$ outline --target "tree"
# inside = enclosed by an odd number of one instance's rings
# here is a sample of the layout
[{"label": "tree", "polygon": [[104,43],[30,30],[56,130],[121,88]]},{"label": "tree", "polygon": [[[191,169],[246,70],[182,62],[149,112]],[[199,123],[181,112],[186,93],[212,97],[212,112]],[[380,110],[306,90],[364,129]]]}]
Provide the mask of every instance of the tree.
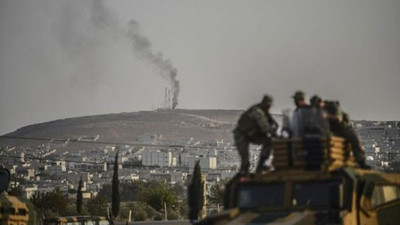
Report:
[{"label": "tree", "polygon": [[79,181],[79,183],[77,193],[76,208],[76,212],[77,210],[78,214],[82,214],[82,202],[83,204],[82,188],[83,185],[82,176]]},{"label": "tree", "polygon": [[159,211],[164,210],[164,203],[166,204],[167,208],[176,208],[178,204],[178,200],[177,197],[172,191],[166,182],[162,181],[149,181],[151,182],[145,184],[142,189],[140,197],[140,200],[147,203],[156,210]]},{"label": "tree", "polygon": [[118,169],[118,156],[119,152],[118,149],[115,155],[114,167],[113,169],[114,171],[112,181],[112,209],[113,217],[117,217],[119,213],[120,207],[120,201],[119,188]]},{"label": "tree", "polygon": [[177,182],[179,183],[175,183],[171,188],[171,191],[179,198],[177,199],[181,199],[182,200],[186,198],[186,188],[182,182]]},{"label": "tree", "polygon": [[97,196],[97,197],[101,197],[105,199],[106,199],[107,202],[111,202],[112,198],[112,184],[110,183],[106,183],[108,184],[104,184],[101,188]]},{"label": "tree", "polygon": [[190,208],[189,211],[189,219],[192,220],[197,220],[202,209],[204,204],[204,183],[202,179],[200,163],[198,160],[195,165],[192,178],[191,183],[189,186],[189,194],[188,199]]},{"label": "tree", "polygon": [[143,208],[137,208],[137,209],[133,211],[133,217],[135,221],[143,221],[147,219],[148,217],[147,213],[146,212]]},{"label": "tree", "polygon": [[183,199],[179,204],[179,206],[178,211],[179,209],[179,214],[181,215],[183,219],[188,219],[189,214],[188,201],[187,199]]},{"label": "tree", "polygon": [[108,216],[107,214],[107,210],[108,202],[106,198],[102,196],[98,196],[95,198],[91,198],[93,199],[88,200],[86,205],[87,207],[87,209],[90,215],[103,216]]},{"label": "tree", "polygon": [[[146,182],[142,181],[124,182],[119,183],[119,195],[122,200],[126,202],[137,202],[137,205],[143,208],[147,214],[147,218],[158,218],[158,213],[164,210],[164,202],[168,212],[185,212],[182,208],[186,208],[187,204],[179,203],[177,194],[182,194],[184,188],[180,183],[172,187],[165,181],[153,180]],[[96,198],[103,198],[107,202],[112,202],[112,183],[103,186]],[[90,200],[87,204],[87,208],[91,215],[99,215],[99,213],[94,213],[95,208],[100,208],[97,206],[92,206],[99,203]],[[120,220],[127,217],[126,205],[125,203],[125,209],[122,204],[118,216]],[[135,214],[136,210],[130,206],[132,210],[132,216],[138,215],[138,217],[143,216],[142,212]],[[183,215],[187,217],[187,213]]]},{"label": "tree", "polygon": [[168,211],[167,215],[167,219],[170,220],[178,220],[179,218],[179,212],[176,210],[170,209],[166,210]]},{"label": "tree", "polygon": [[140,202],[134,202],[132,205],[131,209],[133,213],[133,219],[136,221],[143,221],[152,216],[154,215],[149,216],[147,212],[146,213],[146,208],[151,208],[146,203]]},{"label": "tree", "polygon": [[17,187],[12,187],[10,191],[8,191],[8,194],[14,196],[22,197],[23,195],[23,190],[21,186],[15,186]]},{"label": "tree", "polygon": [[40,213],[45,217],[47,217],[64,216],[66,213],[67,207],[69,203],[67,196],[65,196],[59,188],[55,188],[54,190],[50,192],[44,193],[37,192],[34,196],[31,197],[31,202],[38,208]]},{"label": "tree", "polygon": [[226,179],[218,182],[211,186],[210,190],[210,194],[207,197],[208,201],[210,204],[221,205],[223,204],[224,198],[222,191],[221,191],[229,181],[230,180]]},{"label": "tree", "polygon": [[31,196],[29,200],[30,200],[35,207],[36,209],[37,207],[38,215],[44,215],[43,210],[42,200],[44,196],[44,193],[40,192],[35,192],[35,194]]},{"label": "tree", "polygon": [[131,182],[124,182],[120,183],[120,197],[126,201],[137,201],[139,198],[143,189],[144,182],[140,181],[135,181]]}]

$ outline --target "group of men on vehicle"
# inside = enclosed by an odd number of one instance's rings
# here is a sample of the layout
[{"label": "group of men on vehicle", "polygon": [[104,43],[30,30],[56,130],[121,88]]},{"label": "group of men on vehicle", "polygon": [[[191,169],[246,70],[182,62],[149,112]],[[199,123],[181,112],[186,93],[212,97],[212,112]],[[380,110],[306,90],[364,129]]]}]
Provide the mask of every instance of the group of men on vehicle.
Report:
[{"label": "group of men on vehicle", "polygon": [[[323,101],[319,96],[315,95],[310,99],[310,104],[306,104],[305,93],[301,91],[298,91],[292,96],[296,107],[290,118],[284,118],[281,131],[281,136],[288,137],[297,137],[302,138],[312,135],[316,135],[323,138],[331,134],[344,138],[349,141],[352,147],[354,157],[358,164],[363,168],[370,168],[365,161],[365,153],[358,136],[350,123],[349,116],[341,110],[339,101]],[[272,142],[272,137],[278,137],[278,130],[279,126],[272,116],[269,111],[273,103],[273,98],[269,95],[265,95],[260,103],[252,106],[241,115],[233,132],[235,143],[241,158],[241,162],[240,173],[248,173],[250,165],[249,158],[249,144],[263,145],[261,151],[258,164],[256,168],[256,172],[261,172],[268,169],[264,162],[269,158],[271,150]]]}]

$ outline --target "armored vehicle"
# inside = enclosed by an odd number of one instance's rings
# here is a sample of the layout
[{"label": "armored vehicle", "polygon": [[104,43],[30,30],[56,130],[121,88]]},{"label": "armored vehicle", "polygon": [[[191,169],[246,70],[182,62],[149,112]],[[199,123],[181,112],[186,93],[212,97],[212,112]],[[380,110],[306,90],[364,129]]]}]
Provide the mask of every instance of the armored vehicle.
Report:
[{"label": "armored vehicle", "polygon": [[326,138],[311,137],[302,139],[288,139],[278,138],[273,140],[274,164],[275,170],[264,173],[255,173],[242,175],[238,174],[226,185],[224,201],[224,212],[210,216],[193,224],[288,224],[339,224],[348,225],[371,224],[400,224],[400,174],[386,173],[370,169],[360,169],[352,156],[349,144],[343,139],[333,136]]},{"label": "armored vehicle", "polygon": [[27,199],[20,197],[4,194],[2,193],[7,190],[10,176],[10,174],[8,170],[4,168],[0,168],[0,225],[36,225],[36,213],[33,204],[28,201]]}]

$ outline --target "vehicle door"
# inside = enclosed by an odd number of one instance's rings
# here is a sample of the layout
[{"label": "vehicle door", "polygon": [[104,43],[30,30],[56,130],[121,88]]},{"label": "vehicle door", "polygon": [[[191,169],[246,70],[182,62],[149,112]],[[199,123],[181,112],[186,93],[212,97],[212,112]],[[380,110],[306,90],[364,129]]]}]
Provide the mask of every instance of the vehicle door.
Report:
[{"label": "vehicle door", "polygon": [[371,182],[366,184],[362,195],[360,201],[360,224],[378,224],[393,225],[400,224],[400,185],[398,184],[386,182]]}]

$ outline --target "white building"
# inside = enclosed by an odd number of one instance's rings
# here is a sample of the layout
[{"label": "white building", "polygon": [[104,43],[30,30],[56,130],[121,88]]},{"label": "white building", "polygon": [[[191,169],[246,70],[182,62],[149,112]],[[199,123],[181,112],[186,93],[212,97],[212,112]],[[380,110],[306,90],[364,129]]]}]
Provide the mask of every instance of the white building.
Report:
[{"label": "white building", "polygon": [[177,159],[176,157],[172,157],[172,161],[171,166],[173,166],[173,167],[177,166],[177,162],[178,164]]},{"label": "white building", "polygon": [[203,169],[216,169],[217,167],[217,158],[215,157],[200,157],[200,158],[193,156],[187,156],[183,157],[183,164],[188,166],[189,168],[193,169],[196,162],[198,159],[200,162],[200,167]]},{"label": "white building", "polygon": [[38,190],[37,185],[29,185],[25,187],[24,186],[24,190],[23,192],[25,193],[23,193],[25,198],[30,199]]},{"label": "white building", "polygon": [[170,172],[172,173],[166,172],[168,173],[151,173],[150,176],[150,180],[163,180],[169,183],[173,184],[178,183],[182,183],[186,181],[187,173],[179,172]]},{"label": "white building", "polygon": [[66,168],[64,166],[60,165],[53,165],[47,168],[47,172],[52,175],[54,174],[57,175],[64,173],[66,170]]},{"label": "white building", "polygon": [[119,178],[121,181],[125,181],[129,182],[137,180],[139,180],[139,174],[138,174],[133,173]]},{"label": "white building", "polygon": [[154,166],[167,167],[172,165],[172,153],[170,152],[162,152],[158,150],[156,151],[147,151],[143,153],[142,158],[142,164],[146,166]]},{"label": "white building", "polygon": [[155,172],[154,170],[146,170],[142,169],[144,170],[139,170],[139,179],[142,180],[149,180],[151,176],[152,173],[156,173]]},{"label": "white building", "polygon": [[215,157],[204,157],[206,158],[201,158],[200,160],[200,164],[201,168],[210,169],[216,169],[217,167],[217,158]]}]

